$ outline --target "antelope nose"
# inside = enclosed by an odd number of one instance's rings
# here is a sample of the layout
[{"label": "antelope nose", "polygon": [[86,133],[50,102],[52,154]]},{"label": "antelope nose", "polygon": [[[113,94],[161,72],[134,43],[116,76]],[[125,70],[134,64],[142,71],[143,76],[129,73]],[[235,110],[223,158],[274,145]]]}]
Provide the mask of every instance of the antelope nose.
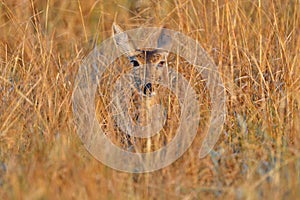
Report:
[{"label": "antelope nose", "polygon": [[147,95],[151,96],[152,90],[152,84],[150,83],[148,83],[144,85],[143,90],[144,95],[149,96]]}]

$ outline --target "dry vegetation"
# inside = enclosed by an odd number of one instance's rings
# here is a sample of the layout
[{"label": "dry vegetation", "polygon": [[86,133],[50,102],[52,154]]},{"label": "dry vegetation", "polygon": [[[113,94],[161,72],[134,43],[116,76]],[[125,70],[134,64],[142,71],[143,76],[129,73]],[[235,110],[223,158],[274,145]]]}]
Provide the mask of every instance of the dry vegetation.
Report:
[{"label": "dry vegetation", "polygon": [[[161,0],[156,4],[149,2],[137,8],[130,4],[134,1],[126,0],[105,1],[81,0],[66,1],[52,0],[42,1],[0,0],[0,199],[174,199],[200,199],[204,198],[237,199],[300,199],[300,193],[300,62],[300,2],[296,0],[239,0],[235,1],[223,0]],[[134,28],[140,25],[164,25],[198,40],[219,67],[227,92],[227,118],[221,138],[210,155],[203,159],[198,159],[198,151],[201,144],[201,133],[197,136],[191,148],[178,160],[167,168],[133,178],[133,175],[116,171],[107,167],[96,160],[87,152],[77,135],[73,117],[71,100],[76,74],[82,60],[94,46],[111,35],[111,26],[114,19],[126,29]]]}]

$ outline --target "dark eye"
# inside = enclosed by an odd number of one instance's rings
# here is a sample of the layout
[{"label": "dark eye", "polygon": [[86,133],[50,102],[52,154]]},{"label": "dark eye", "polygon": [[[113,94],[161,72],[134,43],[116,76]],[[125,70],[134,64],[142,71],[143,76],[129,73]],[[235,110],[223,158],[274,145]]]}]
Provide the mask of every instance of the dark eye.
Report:
[{"label": "dark eye", "polygon": [[134,67],[138,67],[139,65],[138,61],[134,60],[129,61],[131,62],[131,63]]},{"label": "dark eye", "polygon": [[159,67],[162,67],[165,63],[165,61],[160,61],[158,64]]}]

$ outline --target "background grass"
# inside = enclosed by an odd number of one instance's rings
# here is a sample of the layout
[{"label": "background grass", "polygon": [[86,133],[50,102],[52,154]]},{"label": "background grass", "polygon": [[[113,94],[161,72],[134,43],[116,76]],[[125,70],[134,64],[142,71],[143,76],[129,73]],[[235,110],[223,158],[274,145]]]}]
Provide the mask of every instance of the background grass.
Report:
[{"label": "background grass", "polygon": [[[200,199],[204,198],[237,199],[300,199],[300,114],[299,110],[300,94],[300,2],[296,0],[258,0],[254,1],[240,0],[235,1],[223,0],[177,0],[143,1],[118,0],[112,1],[75,0],[69,1],[49,0],[45,1],[1,0],[0,7],[0,199],[178,199]],[[210,155],[203,159],[198,159],[198,151],[201,144],[201,135],[197,136],[191,148],[178,160],[170,166],[156,172],[141,175],[134,182],[133,175],[112,170],[96,160],[86,151],[76,133],[76,128],[73,118],[71,100],[76,74],[81,61],[94,46],[111,35],[111,25],[115,20],[125,29],[143,26],[164,26],[183,33],[199,41],[218,66],[226,87],[227,97],[227,118],[221,138]]]}]

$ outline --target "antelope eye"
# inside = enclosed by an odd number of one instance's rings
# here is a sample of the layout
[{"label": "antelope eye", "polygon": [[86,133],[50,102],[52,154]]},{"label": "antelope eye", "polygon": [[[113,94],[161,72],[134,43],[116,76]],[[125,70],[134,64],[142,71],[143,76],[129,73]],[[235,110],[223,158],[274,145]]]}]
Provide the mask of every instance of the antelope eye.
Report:
[{"label": "antelope eye", "polygon": [[134,67],[138,67],[139,65],[138,61],[134,60],[129,61],[131,62],[131,63]]},{"label": "antelope eye", "polygon": [[158,64],[159,67],[162,67],[165,63],[165,61],[160,61]]}]

